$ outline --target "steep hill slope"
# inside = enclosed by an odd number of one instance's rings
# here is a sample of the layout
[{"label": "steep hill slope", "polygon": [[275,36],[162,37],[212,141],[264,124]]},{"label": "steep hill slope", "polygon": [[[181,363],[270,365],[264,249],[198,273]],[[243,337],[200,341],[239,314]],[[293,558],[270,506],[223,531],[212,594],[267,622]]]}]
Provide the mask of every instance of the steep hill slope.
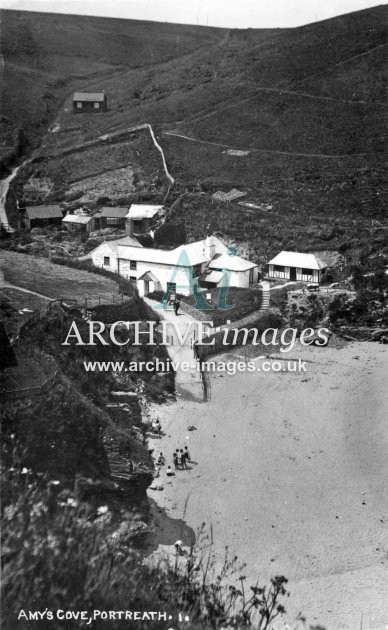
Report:
[{"label": "steep hill slope", "polygon": [[0,51],[5,63],[1,68],[2,89],[0,93],[2,114],[15,126],[23,126],[28,141],[35,146],[66,94],[78,87],[98,78],[103,79],[132,68],[141,67],[190,53],[199,47],[208,45],[220,37],[218,30],[194,27],[126,20],[80,16],[1,10],[1,28]]},{"label": "steep hill slope", "polygon": [[[369,241],[376,252],[386,248],[386,233],[380,223],[384,218],[383,157],[386,139],[384,120],[386,91],[385,68],[387,33],[387,8],[381,6],[295,29],[225,30],[82,18],[82,30],[75,27],[77,56],[68,58],[66,41],[56,44],[46,35],[40,36],[44,45],[54,56],[53,66],[60,68],[66,61],[69,75],[77,76],[77,85],[107,92],[109,108],[105,115],[73,115],[69,93],[58,113],[52,132],[45,135],[39,152],[44,160],[29,167],[20,177],[51,178],[50,198],[59,198],[77,182],[80,188],[87,187],[91,173],[100,173],[106,164],[124,167],[127,158],[131,173],[139,171],[143,190],[150,186],[154,197],[162,198],[168,189],[158,155],[154,156],[152,145],[137,137],[122,137],[113,144],[79,153],[77,144],[145,122],[153,124],[175,180],[167,201],[174,206],[167,219],[167,225],[181,225],[180,238],[196,238],[209,228],[232,241],[253,247],[252,255],[259,261],[281,248],[327,249],[331,247],[356,250]],[[210,194],[235,187],[243,191],[250,208],[235,204],[214,204]],[[22,15],[32,33],[57,23],[67,30],[74,17],[52,16],[40,24],[37,14]],[[109,197],[115,202],[122,197],[129,172],[119,167],[112,178],[124,178],[115,197],[115,186],[109,183]],[[103,74],[92,78],[96,63],[110,65],[95,71]],[[52,86],[50,98],[58,99],[58,91]],[[75,148],[64,160],[61,150]],[[124,51],[134,56],[125,66]],[[193,194],[179,202],[181,194],[188,191]],[[134,193],[133,179],[127,191]],[[45,160],[47,154],[59,156]],[[15,53],[22,50],[20,41]],[[151,169],[156,177],[145,173]]]}]

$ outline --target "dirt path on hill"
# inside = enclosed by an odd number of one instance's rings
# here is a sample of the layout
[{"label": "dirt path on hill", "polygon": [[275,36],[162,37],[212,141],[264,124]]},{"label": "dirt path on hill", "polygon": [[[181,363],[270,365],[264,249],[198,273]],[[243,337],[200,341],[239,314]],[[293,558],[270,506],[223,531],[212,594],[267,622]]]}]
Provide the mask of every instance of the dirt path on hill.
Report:
[{"label": "dirt path on hill", "polygon": [[[168,332],[172,345],[166,347],[170,359],[179,365],[175,370],[175,385],[177,394],[183,400],[203,401],[204,396],[202,379],[201,374],[197,369],[196,359],[192,348],[197,322],[192,316],[182,311],[176,316],[172,307],[164,309],[160,309],[160,303],[154,301],[144,297],[144,301],[154,310],[159,317],[169,323]],[[174,328],[176,326],[180,333],[180,337],[186,341],[182,344],[179,338],[177,332]],[[182,363],[186,363],[189,367],[187,370],[182,368]]]},{"label": "dirt path on hill", "polygon": [[[388,521],[388,457],[387,398],[388,353],[381,344],[355,343],[342,348],[294,348],[292,357],[307,359],[307,372],[212,374],[212,401],[206,404],[182,401],[157,409],[165,434],[153,447],[165,454],[169,464],[175,448],[188,444],[195,463],[189,471],[178,471],[171,484],[162,471],[163,493],[150,494],[175,518],[183,518],[195,530],[204,522],[213,527],[216,559],[220,564],[225,545],[247,565],[243,572],[251,582],[258,578],[262,584],[277,573],[288,576],[291,598],[285,603],[288,612],[287,621],[292,621],[301,610],[311,624],[321,624],[329,630],[384,630],[388,624],[388,559],[385,539]],[[196,431],[187,431],[192,424]]]},{"label": "dirt path on hill", "polygon": [[290,152],[262,149],[243,147],[238,147],[227,144],[220,143],[198,139],[171,131],[161,132],[165,135],[175,137],[197,143],[221,147],[221,148],[236,149],[250,152],[267,153],[271,154],[292,156],[326,158],[332,159],[341,158],[349,158],[369,155],[373,155],[371,153],[367,153],[337,154],[316,154],[308,153]]},{"label": "dirt path on hill", "polygon": [[50,301],[54,299],[34,291],[24,288],[20,286],[9,283],[5,280],[4,273],[0,268],[0,289],[13,289],[39,297]]}]

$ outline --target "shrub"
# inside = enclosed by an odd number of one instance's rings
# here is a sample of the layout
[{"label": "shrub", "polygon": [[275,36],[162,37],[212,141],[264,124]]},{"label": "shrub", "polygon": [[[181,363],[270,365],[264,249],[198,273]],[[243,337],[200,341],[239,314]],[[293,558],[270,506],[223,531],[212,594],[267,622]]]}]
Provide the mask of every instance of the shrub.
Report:
[{"label": "shrub", "polygon": [[[120,525],[106,506],[96,508],[80,503],[77,496],[52,483],[40,484],[29,479],[30,483],[20,481],[18,496],[2,510],[2,536],[3,542],[2,619],[4,629],[25,630],[31,623],[22,618],[17,620],[21,610],[55,611],[59,609],[70,610],[122,610],[165,611],[177,621],[179,612],[189,616],[191,629],[202,628],[251,627],[251,614],[255,613],[257,625],[263,630],[272,627],[272,622],[285,612],[281,599],[288,595],[286,588],[287,580],[282,576],[274,577],[268,586],[247,588],[244,574],[238,577],[236,559],[230,560],[226,552],[223,568],[215,578],[212,563],[212,547],[204,533],[200,533],[198,543],[187,552],[177,550],[175,556],[167,557],[155,566],[143,563],[141,554],[136,549],[136,539],[145,530],[145,525],[135,513],[127,512]],[[165,620],[141,621],[141,629],[161,630],[166,628]],[[86,626],[77,621],[67,620],[66,629],[71,630]],[[113,630],[123,628],[123,620],[109,620],[109,628]],[[43,621],[44,627],[61,628],[54,615],[54,622]],[[7,484],[13,479],[28,476],[7,472]],[[92,626],[98,630],[106,627],[106,622],[98,620]]]},{"label": "shrub", "polygon": [[[1,415],[3,462],[10,466],[19,464],[35,471],[45,472],[72,481],[78,473],[93,477],[108,475],[108,467],[101,439],[101,419],[96,408],[93,410],[84,403],[77,394],[70,396],[67,386],[59,383],[51,386],[50,391],[33,398],[27,402],[23,401],[5,405]],[[5,489],[3,487],[3,501]]]}]

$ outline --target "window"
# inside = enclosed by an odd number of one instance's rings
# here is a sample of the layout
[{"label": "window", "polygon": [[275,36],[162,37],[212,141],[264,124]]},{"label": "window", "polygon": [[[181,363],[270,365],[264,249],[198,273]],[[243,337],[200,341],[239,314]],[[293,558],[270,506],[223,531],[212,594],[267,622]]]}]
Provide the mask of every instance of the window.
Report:
[{"label": "window", "polygon": [[302,275],[313,276],[313,270],[311,269],[306,268],[302,268]]},{"label": "window", "polygon": [[106,266],[110,266],[110,257],[106,256],[104,256],[103,265]]},{"label": "window", "polygon": [[81,109],[82,107],[82,102],[77,102],[76,107]]},{"label": "window", "polygon": [[94,107],[95,109],[99,109],[99,103],[98,102],[94,102]]},{"label": "window", "polygon": [[136,277],[132,276],[129,277],[130,282],[134,285],[136,285],[137,279]]},{"label": "window", "polygon": [[273,270],[274,268],[274,271],[280,272],[284,272],[285,270],[284,266],[274,265]]},{"label": "window", "polygon": [[132,261],[131,259],[130,264],[130,269],[132,270],[136,270],[137,268],[137,261]]}]

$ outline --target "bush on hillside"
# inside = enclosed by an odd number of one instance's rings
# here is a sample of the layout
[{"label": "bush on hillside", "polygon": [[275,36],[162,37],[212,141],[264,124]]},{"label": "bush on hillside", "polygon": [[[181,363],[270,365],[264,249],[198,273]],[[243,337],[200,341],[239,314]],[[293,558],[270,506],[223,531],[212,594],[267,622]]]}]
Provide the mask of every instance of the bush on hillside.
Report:
[{"label": "bush on hillside", "polygon": [[[136,538],[145,526],[136,514],[128,513],[119,525],[105,505],[91,511],[90,507],[79,502],[78,497],[51,482],[45,485],[31,481],[26,488],[21,480],[18,493],[2,511],[3,577],[2,621],[4,629],[24,630],[30,627],[31,622],[20,616],[20,611],[37,610],[54,612],[58,609],[100,611],[116,610],[165,611],[178,623],[179,613],[189,616],[191,629],[241,627],[251,628],[251,617],[253,612],[261,629],[269,628],[274,620],[285,612],[282,602],[287,593],[286,588],[287,580],[281,576],[274,577],[269,585],[262,587],[256,585],[248,589],[243,574],[238,578],[236,559],[230,561],[226,553],[224,567],[215,578],[212,563],[212,548],[205,536],[201,536],[198,544],[186,553],[182,551],[156,565],[145,564],[136,548]],[[166,620],[145,621],[138,626],[145,630],[161,630],[166,628]],[[15,477],[27,477],[21,474],[7,471],[5,484],[10,485]],[[78,621],[68,620],[65,628],[74,630],[84,626]],[[123,628],[123,620],[109,620],[110,630]],[[43,625],[56,629],[63,626],[54,617],[54,622],[43,620]],[[98,618],[92,626],[98,630],[105,628],[107,622]]]},{"label": "bush on hillside", "polygon": [[64,383],[59,382],[51,386],[50,390],[26,401],[22,400],[5,405],[1,414],[2,440],[2,456],[3,464],[15,467],[19,466],[56,476],[70,481],[75,479],[76,474],[82,474],[94,478],[108,475],[108,466],[102,443],[102,421],[96,408],[89,408],[76,392],[72,393]]},{"label": "bush on hillside", "polygon": [[94,320],[101,321],[108,324],[120,321],[138,321],[143,320],[154,321],[158,321],[158,316],[141,301],[133,298],[133,299],[118,304],[100,305],[90,309]]}]

